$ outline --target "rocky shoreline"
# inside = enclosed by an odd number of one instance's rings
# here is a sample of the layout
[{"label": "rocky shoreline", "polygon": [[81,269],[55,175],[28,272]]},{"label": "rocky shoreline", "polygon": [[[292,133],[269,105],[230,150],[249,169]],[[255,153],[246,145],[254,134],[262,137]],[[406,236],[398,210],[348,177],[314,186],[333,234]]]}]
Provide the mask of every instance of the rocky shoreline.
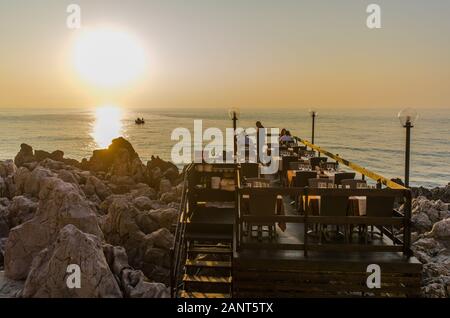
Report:
[{"label": "rocky shoreline", "polygon": [[[94,151],[90,159],[77,160],[64,158],[64,153],[58,150],[51,153],[23,144],[14,160],[0,161],[0,297],[169,297],[170,250],[174,238],[172,224],[176,222],[182,188],[182,176],[175,165],[154,157],[144,165],[129,142],[119,137],[106,149]],[[423,271],[422,293],[424,297],[450,297],[450,185],[433,189],[413,188],[412,235],[412,248],[416,257],[424,264]],[[60,283],[66,281],[68,264],[77,264],[81,267],[82,284],[80,289],[70,289]]]},{"label": "rocky shoreline", "polygon": [[[37,150],[23,143],[15,159],[0,162],[0,271],[0,297],[168,297],[170,250],[173,241],[172,224],[177,220],[182,178],[176,166],[155,156],[144,166],[130,143],[122,138],[118,138],[106,149],[94,151],[92,157],[81,162],[65,158],[62,151],[49,152]],[[81,270],[81,288],[70,289],[60,284],[66,280],[68,264],[78,264]]]}]

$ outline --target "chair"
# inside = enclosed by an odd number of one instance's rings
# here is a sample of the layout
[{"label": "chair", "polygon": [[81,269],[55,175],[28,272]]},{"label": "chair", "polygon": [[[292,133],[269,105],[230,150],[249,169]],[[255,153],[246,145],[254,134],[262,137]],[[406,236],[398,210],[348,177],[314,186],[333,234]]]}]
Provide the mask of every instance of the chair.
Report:
[{"label": "chair", "polygon": [[316,169],[316,167],[320,167],[321,163],[326,162],[328,158],[326,157],[312,157],[311,159],[310,157],[310,162],[312,169]]},{"label": "chair", "polygon": [[[349,199],[348,195],[321,195],[320,204],[320,216],[337,217],[346,217],[348,209]],[[348,240],[348,225],[344,225],[344,236],[347,242]],[[320,224],[321,232],[325,237],[328,234],[324,230],[324,226],[326,230],[327,225]],[[339,233],[339,226],[337,226],[337,233]],[[320,241],[322,241],[322,234],[320,237]]]},{"label": "chair", "polygon": [[340,181],[343,188],[358,189],[363,188],[367,188],[367,184],[366,180],[350,179],[345,179]]},{"label": "chair", "polygon": [[[309,184],[308,180],[311,179],[315,179],[317,176],[317,172],[313,171],[297,171],[293,181],[293,186],[296,187],[305,187],[309,186]],[[299,196],[301,197],[296,197],[296,202],[297,210],[300,212],[304,212],[304,205],[303,196]]]},{"label": "chair", "polygon": [[325,170],[335,170],[335,172],[338,168],[338,162],[321,162],[320,164],[320,168],[324,169]]},{"label": "chair", "polygon": [[269,179],[259,178],[247,178],[245,182],[250,183],[252,188],[257,188],[266,187],[264,188],[270,187],[271,184]]},{"label": "chair", "polygon": [[299,170],[303,169],[306,170],[306,169],[310,170],[311,168],[309,162],[297,161],[293,162],[289,162],[289,170]]},{"label": "chair", "polygon": [[296,156],[283,156],[282,159],[282,174],[281,176],[282,180],[281,180],[284,185],[287,185],[287,170],[289,170],[289,163],[292,162],[298,161],[298,157]]},{"label": "chair", "polygon": [[315,152],[311,150],[300,150],[299,153],[299,157],[310,158],[314,157],[315,156]]},{"label": "chair", "polygon": [[[277,195],[276,193],[256,192],[251,192],[249,200],[249,215],[256,216],[276,216],[276,205]],[[264,230],[263,227],[267,227],[267,231],[270,239],[274,238],[276,234],[275,222],[248,222],[248,231],[250,238],[253,231],[253,226],[257,226],[258,236],[258,240],[262,241],[262,235]]]},{"label": "chair", "polygon": [[324,178],[312,178],[308,180],[308,183],[309,187],[314,188],[330,188],[335,185],[334,184],[332,179]]},{"label": "chair", "polygon": [[247,178],[258,178],[259,176],[259,167],[258,163],[242,163],[240,164],[241,168],[241,176]]},{"label": "chair", "polygon": [[293,147],[292,146],[294,153],[299,154],[300,154],[300,151],[307,150],[307,147],[305,146],[294,146]]},{"label": "chair", "polygon": [[[393,211],[394,207],[395,197],[391,196],[381,196],[375,197],[367,196],[366,211],[366,217],[393,217]],[[372,224],[371,229],[371,236],[373,239],[374,233],[374,228]],[[380,228],[380,235],[382,239],[383,233]],[[393,235],[393,227],[391,224],[391,232]],[[366,237],[366,243],[367,241],[367,235]]]},{"label": "chair", "polygon": [[334,183],[337,185],[341,185],[341,181],[347,179],[354,179],[356,175],[356,173],[344,172],[340,173],[336,173],[334,177]]}]

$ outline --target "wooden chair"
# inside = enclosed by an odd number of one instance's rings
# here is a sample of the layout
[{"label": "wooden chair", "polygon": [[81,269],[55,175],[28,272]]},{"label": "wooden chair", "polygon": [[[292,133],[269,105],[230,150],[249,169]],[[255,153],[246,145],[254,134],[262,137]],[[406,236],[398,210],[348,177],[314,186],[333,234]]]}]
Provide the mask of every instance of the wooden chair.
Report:
[{"label": "wooden chair", "polygon": [[308,180],[308,183],[309,187],[314,188],[330,188],[335,185],[332,179],[324,178],[312,178]]},{"label": "wooden chair", "polygon": [[[313,171],[297,171],[293,181],[293,186],[296,187],[308,187],[309,185],[308,179],[315,179],[317,176],[317,172]],[[299,196],[301,197],[296,197],[296,201],[297,211],[301,213],[305,212],[304,211],[304,204],[303,195]]]},{"label": "wooden chair", "polygon": [[[320,204],[320,216],[335,217],[346,217],[347,215],[349,201],[349,197],[346,195],[341,195],[337,196],[333,195],[321,195]],[[322,241],[322,236],[327,237],[327,229],[328,225],[320,224],[320,233],[323,235],[320,235],[320,241]],[[344,225],[344,236],[347,243],[349,238],[348,235],[348,229],[349,229],[348,225]],[[337,226],[336,234],[340,233],[339,230],[339,226]]]},{"label": "wooden chair", "polygon": [[[276,207],[277,193],[271,193],[255,192],[250,194],[249,203],[249,209],[248,214],[254,216],[276,216]],[[267,231],[269,235],[269,239],[273,239],[276,235],[276,231],[275,222],[248,222],[248,233],[251,238],[254,226],[257,226],[258,240],[262,241],[263,231]],[[264,229],[265,226],[268,229]]]},{"label": "wooden chair", "polygon": [[271,183],[269,179],[259,178],[247,178],[245,182],[250,183],[252,188],[266,188],[270,187]]},{"label": "wooden chair", "polygon": [[247,178],[259,178],[259,167],[258,163],[242,163],[240,164],[241,168],[241,176]]},{"label": "wooden chair", "polygon": [[352,179],[345,179],[340,181],[343,188],[358,189],[367,187],[367,184],[366,180]]},{"label": "wooden chair", "polygon": [[[391,196],[387,196],[375,197],[367,196],[366,215],[368,217],[393,217],[393,211],[394,207],[395,197]],[[372,224],[371,229],[371,238],[373,239],[375,233],[374,231],[374,227]],[[383,238],[383,233],[380,228],[380,237]],[[390,229],[393,235],[393,227],[391,224]],[[367,242],[367,234],[366,236],[366,244]]]},{"label": "wooden chair", "polygon": [[338,162],[321,162],[320,164],[320,168],[326,170],[335,170],[335,172],[338,168]]},{"label": "wooden chair", "polygon": [[282,168],[281,177],[281,181],[283,185],[287,186],[287,171],[289,170],[289,166],[290,162],[293,162],[298,161],[298,157],[296,156],[283,156],[282,159]]},{"label": "wooden chair", "polygon": [[341,185],[341,181],[347,179],[354,179],[356,175],[356,173],[348,172],[344,172],[340,173],[336,173],[334,177],[334,183],[337,185]]}]

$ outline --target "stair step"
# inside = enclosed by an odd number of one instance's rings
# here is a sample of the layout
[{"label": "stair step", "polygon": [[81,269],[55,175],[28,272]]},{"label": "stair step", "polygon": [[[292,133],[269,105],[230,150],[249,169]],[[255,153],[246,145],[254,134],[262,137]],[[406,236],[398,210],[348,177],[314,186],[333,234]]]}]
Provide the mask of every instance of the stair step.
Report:
[{"label": "stair step", "polygon": [[185,264],[185,266],[190,267],[195,267],[214,268],[231,268],[231,262],[229,261],[208,261],[192,260],[188,259]]},{"label": "stair step", "polygon": [[201,283],[220,284],[231,284],[232,280],[232,277],[226,276],[209,276],[195,275],[191,275],[185,274],[183,278],[183,280],[186,284],[186,282],[191,283]]},{"label": "stair step", "polygon": [[231,248],[227,247],[220,247],[216,246],[212,247],[206,247],[208,246],[202,247],[197,246],[188,250],[188,253],[207,254],[231,254],[232,252]]},{"label": "stair step", "polygon": [[179,295],[180,298],[230,298],[230,296],[229,294],[221,293],[211,293],[193,292],[189,292],[182,290]]},{"label": "stair step", "polygon": [[231,233],[215,233],[193,232],[187,232],[185,235],[185,239],[188,241],[192,241],[196,240],[201,241],[225,242],[232,242],[233,240],[233,234]]}]

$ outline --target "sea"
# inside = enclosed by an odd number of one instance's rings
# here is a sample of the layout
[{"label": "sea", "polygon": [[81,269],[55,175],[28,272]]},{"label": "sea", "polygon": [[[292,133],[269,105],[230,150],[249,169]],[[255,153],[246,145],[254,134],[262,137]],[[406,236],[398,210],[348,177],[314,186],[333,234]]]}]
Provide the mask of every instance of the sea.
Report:
[{"label": "sea", "polygon": [[[170,161],[172,148],[178,142],[171,139],[172,131],[177,128],[186,128],[194,135],[194,120],[202,120],[203,130],[214,126],[224,131],[232,126],[227,109],[160,109],[156,108],[130,109],[109,105],[91,108],[69,109],[38,109],[34,108],[18,109],[6,108],[0,109],[0,160],[13,159],[19,150],[22,143],[27,143],[35,149],[50,151],[63,150],[66,157],[79,160],[90,157],[93,150],[107,147],[113,138],[122,136],[131,142],[141,159],[145,162],[153,155]],[[401,126],[397,116],[398,110],[386,109],[317,109],[318,115],[315,125],[315,143],[323,148],[344,158],[389,178],[399,177],[403,179],[405,154],[405,129]],[[447,185],[450,181],[450,109],[419,109],[419,117],[412,130],[410,183],[414,186],[434,187]],[[251,108],[239,110],[238,127],[244,128],[255,127],[255,122],[260,120],[265,127],[285,128],[294,135],[311,141],[312,120],[307,108],[289,109],[257,110]],[[139,117],[145,119],[145,125],[136,125],[134,120]]]}]

